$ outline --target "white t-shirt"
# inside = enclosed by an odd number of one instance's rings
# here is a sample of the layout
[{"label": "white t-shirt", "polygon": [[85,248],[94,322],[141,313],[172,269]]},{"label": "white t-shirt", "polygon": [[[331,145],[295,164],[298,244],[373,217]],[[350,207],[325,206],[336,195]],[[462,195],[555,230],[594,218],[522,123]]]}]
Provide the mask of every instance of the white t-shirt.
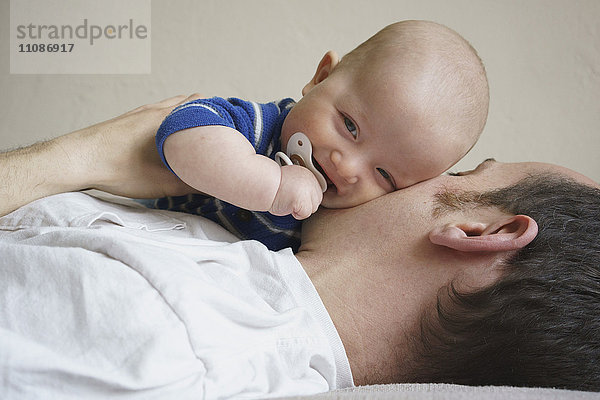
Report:
[{"label": "white t-shirt", "polygon": [[0,219],[0,399],[52,398],[73,399],[112,398],[169,399],[262,398],[315,393],[353,385],[350,367],[338,334],[310,279],[289,249],[271,253],[257,241],[235,242],[235,238],[214,223],[196,216],[109,203],[82,193],[68,193],[39,200]]}]

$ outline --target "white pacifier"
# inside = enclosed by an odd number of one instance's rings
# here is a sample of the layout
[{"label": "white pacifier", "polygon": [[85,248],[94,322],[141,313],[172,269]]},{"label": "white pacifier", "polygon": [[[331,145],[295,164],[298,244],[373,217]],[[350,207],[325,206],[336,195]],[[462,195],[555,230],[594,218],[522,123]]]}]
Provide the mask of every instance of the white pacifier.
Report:
[{"label": "white pacifier", "polygon": [[314,166],[312,160],[312,146],[308,137],[301,132],[297,132],[290,137],[287,146],[287,154],[280,151],[275,154],[275,159],[281,166],[288,165],[297,165],[305,167],[311,171],[315,176],[320,185],[323,192],[327,191],[327,183],[324,177]]}]

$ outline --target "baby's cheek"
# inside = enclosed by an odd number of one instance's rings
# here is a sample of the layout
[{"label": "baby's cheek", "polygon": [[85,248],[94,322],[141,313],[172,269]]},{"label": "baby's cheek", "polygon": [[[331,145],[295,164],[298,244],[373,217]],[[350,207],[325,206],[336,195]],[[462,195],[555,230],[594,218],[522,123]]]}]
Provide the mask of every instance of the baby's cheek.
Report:
[{"label": "baby's cheek", "polygon": [[321,203],[321,206],[326,208],[333,209],[349,208],[354,206],[354,205],[350,198],[345,198],[338,195],[336,187],[333,185],[329,185],[327,190],[323,194],[323,199]]},{"label": "baby's cheek", "polygon": [[323,199],[321,205],[323,207],[331,209],[341,209],[354,207],[362,204],[386,194],[384,190],[367,193],[360,193],[356,192],[342,196],[338,195],[335,186],[331,185],[323,195]]},{"label": "baby's cheek", "polygon": [[340,203],[339,202],[339,197],[337,196],[337,192],[334,186],[328,186],[328,188],[323,194],[323,198],[321,204],[322,207],[334,209],[335,208],[341,208],[335,206],[336,202]]}]

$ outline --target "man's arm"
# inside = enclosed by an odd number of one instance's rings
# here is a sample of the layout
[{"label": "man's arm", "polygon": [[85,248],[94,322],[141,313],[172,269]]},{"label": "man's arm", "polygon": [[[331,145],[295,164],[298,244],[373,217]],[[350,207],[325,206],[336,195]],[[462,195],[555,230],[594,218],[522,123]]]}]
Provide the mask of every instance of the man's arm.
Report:
[{"label": "man's arm", "polygon": [[148,198],[189,193],[195,191],[175,177],[162,163],[155,149],[154,136],[163,118],[176,106],[201,96],[194,95],[189,97],[179,96],[141,107],[115,118],[30,147],[0,154],[0,215],[4,215],[23,205],[39,198],[58,193],[93,188],[128,197]]},{"label": "man's arm", "polygon": [[0,191],[0,215],[4,215],[27,203],[50,194],[80,189],[80,185],[76,178],[70,173],[74,172],[68,168],[73,159],[73,155],[69,155],[58,141],[54,140],[49,142],[39,143],[32,146],[7,153],[0,154],[0,180],[2,184]]}]

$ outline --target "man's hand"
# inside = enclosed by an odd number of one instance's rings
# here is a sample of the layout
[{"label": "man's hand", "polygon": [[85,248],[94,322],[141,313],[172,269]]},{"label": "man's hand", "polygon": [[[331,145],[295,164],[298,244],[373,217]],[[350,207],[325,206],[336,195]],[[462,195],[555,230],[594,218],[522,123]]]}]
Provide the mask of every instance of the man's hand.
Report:
[{"label": "man's hand", "polygon": [[311,172],[307,168],[295,165],[289,165],[281,167],[281,181],[270,212],[275,215],[286,215],[290,214],[295,218],[299,220],[307,218],[318,209],[323,197],[323,193],[317,180]]},{"label": "man's hand", "polygon": [[186,194],[194,191],[169,171],[162,163],[156,150],[154,142],[155,133],[165,116],[175,107],[183,103],[201,97],[198,95],[187,96],[179,96],[164,100],[158,103],[142,106],[113,119],[71,133],[43,143],[39,143],[26,148],[0,154],[0,216],[39,198],[58,193],[93,188],[128,197],[147,198]]},{"label": "man's hand", "polygon": [[177,106],[201,97],[200,95],[179,96],[164,100],[158,103],[142,106],[113,119],[88,128],[86,135],[90,135],[92,140],[97,142],[98,150],[91,157],[97,160],[94,171],[88,171],[87,186],[119,195],[135,198],[152,198],[187,194],[195,191],[174,175],[162,162],[156,148],[155,141],[155,134],[163,119]]}]

